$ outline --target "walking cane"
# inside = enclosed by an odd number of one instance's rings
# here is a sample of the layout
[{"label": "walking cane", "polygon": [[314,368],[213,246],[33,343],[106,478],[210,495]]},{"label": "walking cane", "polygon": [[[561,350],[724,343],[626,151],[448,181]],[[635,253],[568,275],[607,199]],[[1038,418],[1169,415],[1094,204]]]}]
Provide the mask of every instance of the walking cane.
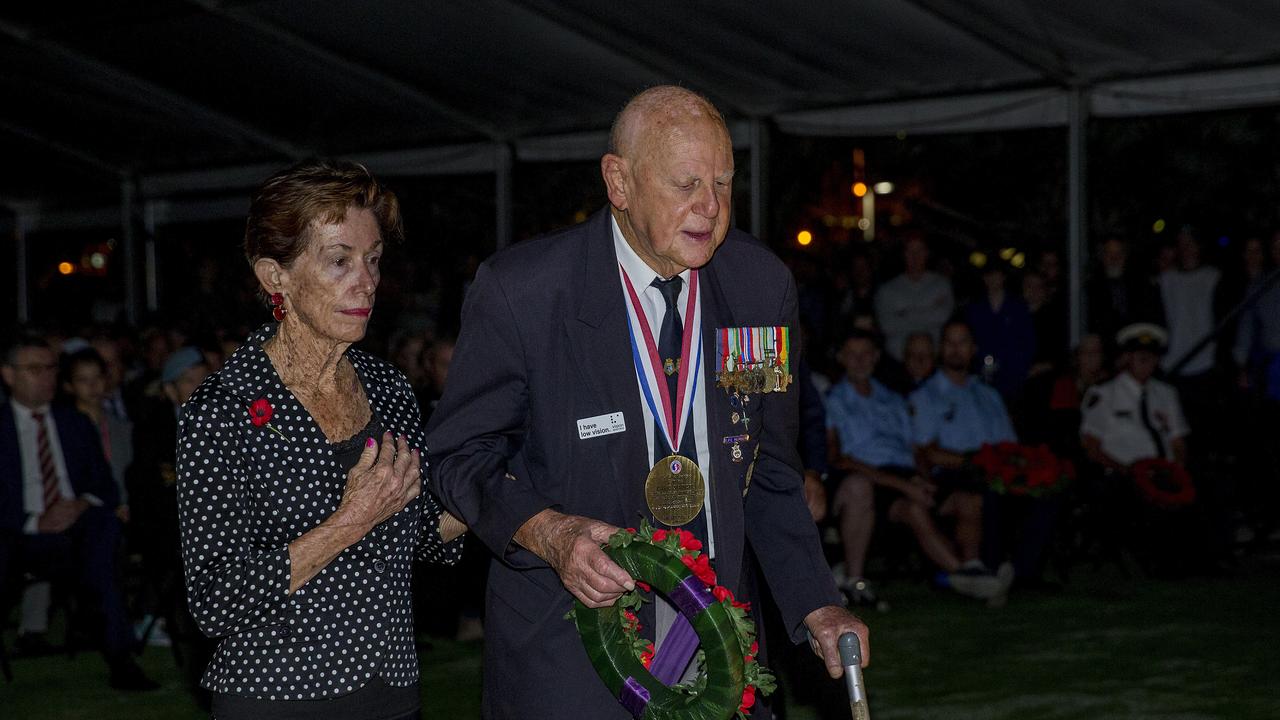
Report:
[{"label": "walking cane", "polygon": [[847,690],[849,696],[850,708],[853,720],[870,720],[869,709],[861,669],[861,656],[859,639],[855,633],[849,632],[840,636],[838,643],[839,652],[844,671],[844,677]]}]

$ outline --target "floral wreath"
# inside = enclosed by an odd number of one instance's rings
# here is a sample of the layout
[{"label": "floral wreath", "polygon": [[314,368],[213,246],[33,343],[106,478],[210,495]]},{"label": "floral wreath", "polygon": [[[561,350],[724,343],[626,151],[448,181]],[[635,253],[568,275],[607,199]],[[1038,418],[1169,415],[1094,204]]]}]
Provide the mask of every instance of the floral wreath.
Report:
[{"label": "floral wreath", "polygon": [[1196,497],[1195,487],[1190,476],[1182,466],[1159,458],[1150,458],[1136,462],[1132,468],[1132,476],[1139,493],[1146,502],[1162,509],[1173,510],[1192,504]]},{"label": "floral wreath", "polygon": [[1001,442],[996,444],[984,444],[972,458],[973,464],[983,471],[989,488],[995,493],[1019,496],[1042,497],[1061,493],[1075,478],[1075,469],[1070,461],[1059,458],[1044,444],[1034,447],[1008,442]]},{"label": "floral wreath", "polygon": [[[636,589],[621,596],[613,606],[591,609],[577,601],[565,618],[574,620],[591,663],[609,690],[635,718],[645,720],[724,720],[732,716],[745,720],[758,696],[770,694],[776,687],[772,673],[755,659],[758,651],[755,625],[749,614],[750,604],[737,601],[730,590],[716,584],[716,576],[699,540],[683,529],[653,529],[643,520],[640,527],[617,531],[603,546],[604,551],[636,580]],[[640,621],[635,613],[655,590],[668,598],[690,622],[701,645],[696,655],[698,674],[689,682],[668,686],[649,672],[654,658],[654,644],[639,635]]]}]

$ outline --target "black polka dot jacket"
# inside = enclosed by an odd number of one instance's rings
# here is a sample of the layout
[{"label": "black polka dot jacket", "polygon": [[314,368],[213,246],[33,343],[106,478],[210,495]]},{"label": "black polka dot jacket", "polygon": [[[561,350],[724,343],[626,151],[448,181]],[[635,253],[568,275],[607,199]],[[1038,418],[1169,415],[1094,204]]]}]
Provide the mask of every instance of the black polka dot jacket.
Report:
[{"label": "black polka dot jacket", "polygon": [[[321,429],[280,380],[261,345],[276,332],[273,322],[255,332],[219,371],[209,377],[182,408],[178,444],[178,499],[187,602],[203,633],[222,640],[203,677],[202,686],[214,691],[255,698],[287,700],[333,697],[357,690],[377,674],[396,687],[413,684],[419,675],[413,640],[411,593],[412,562],[415,558],[451,564],[461,556],[461,538],[444,544],[438,530],[441,507],[425,488],[419,497],[346,550],[291,596],[288,544],[319,524],[337,510],[347,479]],[[407,379],[390,364],[353,348],[345,354],[361,379],[373,413],[385,430],[407,436],[410,446],[426,451],[418,406]],[[271,421],[256,426],[249,407],[262,399],[271,406]]]}]

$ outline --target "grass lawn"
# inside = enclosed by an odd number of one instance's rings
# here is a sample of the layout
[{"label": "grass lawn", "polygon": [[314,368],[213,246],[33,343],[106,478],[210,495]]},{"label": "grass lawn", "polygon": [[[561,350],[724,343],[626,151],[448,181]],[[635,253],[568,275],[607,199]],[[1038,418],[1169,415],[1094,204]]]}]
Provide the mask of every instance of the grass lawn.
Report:
[{"label": "grass lawn", "polygon": [[[1273,677],[1280,664],[1280,623],[1274,614],[1280,598],[1280,557],[1254,557],[1238,578],[1138,582],[1109,571],[1079,574],[1063,594],[1014,596],[1006,607],[997,611],[904,581],[881,588],[893,609],[866,617],[872,629],[874,664],[865,674],[875,720],[954,718],[978,720],[1144,718],[1164,720],[1273,720],[1280,717],[1280,683]],[[107,689],[103,664],[96,655],[15,660],[15,681],[0,685],[0,719],[134,720],[205,718],[183,691],[179,676],[165,648],[148,648],[141,663],[164,687],[158,692],[129,696]],[[480,658],[478,645],[439,640],[423,656],[425,718],[478,718]],[[839,703],[839,685],[807,682],[827,691],[825,712],[820,693],[803,692],[789,702],[791,720],[850,716]],[[807,666],[803,678],[811,678],[817,669]]]}]

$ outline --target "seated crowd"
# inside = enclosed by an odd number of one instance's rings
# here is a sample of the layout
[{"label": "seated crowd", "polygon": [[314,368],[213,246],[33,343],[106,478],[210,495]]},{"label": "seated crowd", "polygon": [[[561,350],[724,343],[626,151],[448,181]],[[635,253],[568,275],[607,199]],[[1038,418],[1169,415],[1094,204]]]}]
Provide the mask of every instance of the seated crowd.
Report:
[{"label": "seated crowd", "polygon": [[[1206,449],[1228,430],[1215,430],[1222,397],[1229,395],[1272,423],[1280,413],[1280,286],[1262,284],[1271,267],[1280,263],[1280,240],[1245,242],[1240,283],[1218,282],[1223,273],[1202,263],[1194,232],[1184,231],[1148,274],[1134,270],[1125,241],[1107,237],[1086,288],[1090,333],[1070,350],[1059,258],[1047,251],[1024,271],[990,258],[968,303],[957,300],[955,273],[930,261],[930,247],[919,235],[904,238],[902,273],[877,286],[874,261],[856,252],[847,268],[799,285],[806,358],[796,370],[801,396],[801,444],[807,501],[816,522],[829,524],[837,580],[852,605],[878,605],[879,559],[915,554],[926,576],[939,587],[998,606],[1014,587],[1045,588],[1045,564],[1077,559],[1072,553],[1136,552],[1156,572],[1228,559],[1236,531],[1272,531],[1276,505],[1271,484],[1231,482],[1243,470],[1214,466]],[[154,328],[138,333],[84,329],[78,334],[22,334],[0,356],[0,464],[0,616],[18,623],[17,653],[46,652],[50,609],[72,607],[67,638],[102,650],[112,686],[130,691],[155,687],[131,658],[142,643],[171,643],[193,692],[213,646],[194,628],[183,601],[175,495],[175,443],[180,406],[237,346],[244,331],[213,330],[197,334]],[[994,491],[974,460],[984,447],[1020,441],[1075,463],[1076,480],[1062,493],[1023,498]],[[386,349],[414,386],[425,419],[433,410],[448,374],[453,342],[405,323]],[[424,628],[478,638],[486,557],[471,557],[447,579],[460,590],[444,600],[458,623],[442,628],[437,607]],[[1131,476],[1136,465],[1157,457],[1190,472],[1198,492],[1189,507],[1174,511],[1145,503]],[[1240,456],[1255,477],[1274,477],[1273,443],[1259,441]],[[1247,295],[1256,300],[1228,333],[1200,344],[1223,312]],[[1160,533],[1185,539],[1172,545],[1141,541]]]}]

